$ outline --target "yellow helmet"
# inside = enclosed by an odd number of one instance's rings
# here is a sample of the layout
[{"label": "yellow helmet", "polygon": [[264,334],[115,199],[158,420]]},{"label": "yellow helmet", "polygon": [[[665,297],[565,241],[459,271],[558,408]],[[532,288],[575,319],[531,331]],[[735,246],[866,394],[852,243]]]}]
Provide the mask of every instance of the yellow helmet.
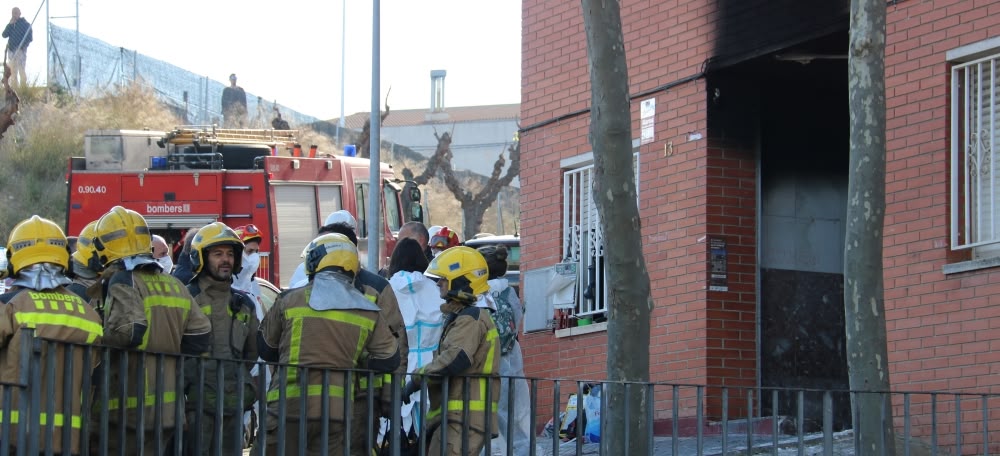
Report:
[{"label": "yellow helmet", "polygon": [[487,262],[480,252],[470,247],[460,246],[445,250],[432,260],[424,274],[432,279],[445,279],[448,283],[448,296],[454,299],[468,303],[474,302],[478,296],[489,291]]},{"label": "yellow helmet", "polygon": [[50,220],[35,215],[21,222],[12,229],[6,248],[8,263],[7,273],[13,275],[25,268],[34,264],[47,263],[58,265],[68,272],[69,268],[69,251],[67,238],[60,227]]},{"label": "yellow helmet", "polygon": [[97,231],[97,221],[93,221],[84,227],[81,231],[78,237],[76,251],[72,253],[71,258],[76,266],[90,269],[96,272],[100,272],[101,266],[99,256],[95,247],[94,242]]},{"label": "yellow helmet", "polygon": [[192,240],[190,252],[193,274],[197,275],[203,270],[207,256],[205,252],[208,248],[225,245],[229,245],[234,247],[234,257],[233,274],[238,274],[241,270],[241,262],[244,245],[236,231],[221,222],[214,222],[199,229]]},{"label": "yellow helmet", "polygon": [[353,277],[357,274],[360,267],[356,245],[346,236],[339,233],[327,233],[316,238],[308,245],[305,266],[306,273],[310,276],[327,268],[337,268]]},{"label": "yellow helmet", "polygon": [[115,206],[97,221],[94,245],[99,255],[103,267],[117,260],[138,255],[151,255],[151,234],[144,218],[138,212],[119,206]]}]

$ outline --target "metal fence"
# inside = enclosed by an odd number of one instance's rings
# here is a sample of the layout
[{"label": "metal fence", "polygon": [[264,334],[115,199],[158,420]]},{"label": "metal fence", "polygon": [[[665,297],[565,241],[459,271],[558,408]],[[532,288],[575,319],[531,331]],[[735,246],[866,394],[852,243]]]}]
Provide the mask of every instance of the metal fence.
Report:
[{"label": "metal fence", "polygon": [[[326,370],[265,363],[236,364],[207,358],[124,351],[100,346],[70,345],[34,338],[30,329],[23,329],[16,341],[6,341],[6,349],[21,347],[16,357],[0,356],[5,372],[1,385],[0,456],[52,454],[126,455],[247,454],[257,455],[330,454],[372,454],[371,450],[358,452],[357,441],[383,455],[424,454],[433,436],[424,425],[411,438],[379,436],[380,410],[387,414],[387,436],[400,436],[401,380],[397,378],[384,406],[376,394],[376,376],[367,371]],[[1000,454],[999,426],[990,426],[993,419],[1000,419],[1000,395],[947,392],[864,392],[605,382],[528,378],[524,388],[510,381],[511,392],[503,403],[488,393],[484,401],[495,409],[513,410],[517,395],[528,395],[530,442],[524,455],[623,454],[601,446],[610,432],[621,432],[627,441],[646,439],[650,455],[878,455],[878,451],[860,449],[856,412],[848,422],[837,422],[836,409],[846,407],[861,394],[877,394],[884,405],[878,418],[895,432],[878,436],[875,441],[893,440],[899,455]],[[635,417],[639,401],[655,405],[645,408],[638,428],[608,422],[613,412]],[[512,441],[486,440],[485,454],[517,454]],[[316,409],[297,407],[299,395],[318,398],[318,419],[309,417]],[[266,387],[264,376],[247,376],[252,365],[273,371],[272,386]],[[460,424],[470,422],[469,388],[465,388]],[[461,426],[461,446],[469,445],[470,428]],[[497,416],[486,413],[484,429],[491,429]],[[448,382],[441,382],[441,394],[448,398]],[[420,393],[425,399],[432,392],[425,383]],[[427,419],[427,407],[422,407],[419,423]],[[445,412],[441,429],[447,429],[449,417]],[[402,453],[409,443],[416,448],[413,453]],[[300,452],[285,452],[287,446],[301,448]],[[252,411],[255,419],[246,420],[244,411]],[[146,373],[128,378],[129,371]],[[465,386],[478,379],[464,378]],[[229,379],[232,389],[223,388]],[[215,420],[219,416],[236,418]]]}]

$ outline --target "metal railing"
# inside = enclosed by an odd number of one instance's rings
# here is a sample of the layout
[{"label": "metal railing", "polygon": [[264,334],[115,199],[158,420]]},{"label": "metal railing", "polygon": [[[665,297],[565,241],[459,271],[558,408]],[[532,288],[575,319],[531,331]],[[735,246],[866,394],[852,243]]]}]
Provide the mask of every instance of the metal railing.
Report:
[{"label": "metal railing", "polygon": [[[411,454],[438,456],[426,450],[434,438],[455,439],[464,454],[477,454],[479,429],[493,429],[498,416],[486,412],[477,429],[468,425],[476,412],[470,386],[482,380],[474,377],[422,386],[415,404],[421,404],[416,422],[425,424],[429,417],[427,399],[433,392],[449,398],[450,389],[462,385],[461,408],[442,415],[440,429],[449,429],[449,420],[458,433],[435,436],[435,431],[422,424],[405,439],[400,432],[403,378],[394,376],[388,397],[380,397],[374,373],[361,370],[331,370],[279,364],[241,362],[144,352],[124,351],[101,346],[73,345],[34,338],[30,329],[21,329],[19,360],[5,359],[5,367],[18,366],[16,379],[9,369],[0,385],[0,456],[51,454],[134,455],[240,454],[265,455],[328,454],[358,454],[358,447],[378,450],[380,455],[401,455],[407,446],[416,447]],[[1000,395],[957,392],[872,392],[613,382],[527,378],[523,384],[504,377],[510,392],[503,402],[487,387],[483,402],[513,418],[516,407],[527,407],[528,446],[516,448],[513,439],[484,440],[485,455],[626,454],[606,447],[609,433],[618,432],[628,441],[646,439],[650,455],[877,455],[881,452],[860,449],[859,414],[849,412],[847,421],[836,416],[862,394],[877,394],[884,405],[878,416],[895,433],[876,436],[881,448],[892,438],[899,455],[1000,454],[1000,436],[991,420],[1000,418]],[[249,377],[253,365],[274,371],[270,386],[262,376]],[[609,421],[620,416],[638,417],[639,427]],[[315,402],[305,407],[298,396],[311,394]],[[653,404],[640,412],[635,403]]]}]

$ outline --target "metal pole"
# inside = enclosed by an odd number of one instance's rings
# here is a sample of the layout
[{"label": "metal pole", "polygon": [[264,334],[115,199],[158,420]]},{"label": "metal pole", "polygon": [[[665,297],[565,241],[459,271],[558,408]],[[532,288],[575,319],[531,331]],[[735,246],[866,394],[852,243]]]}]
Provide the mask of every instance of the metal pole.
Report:
[{"label": "metal pole", "polygon": [[342,144],[341,137],[341,131],[345,128],[344,110],[345,103],[344,99],[345,95],[346,41],[346,0],[342,0],[342,38],[341,55],[342,59],[341,66],[340,95],[340,113],[337,130],[337,142],[338,146]]},{"label": "metal pole", "polygon": [[[51,42],[52,40],[52,33],[51,22],[50,5],[48,1],[43,2],[45,6],[46,30],[46,86],[49,86],[51,81],[53,72],[48,63],[52,46]],[[46,93],[46,101],[48,101],[47,94],[51,91],[47,90]]]},{"label": "metal pole", "polygon": [[80,51],[79,5],[79,0],[75,1],[75,15],[76,35],[75,39],[76,53],[76,60],[77,66],[75,86],[76,86],[78,96],[82,96],[82,57]]},{"label": "metal pole", "polygon": [[379,265],[381,226],[381,216],[380,212],[381,196],[380,151],[380,38],[380,0],[373,0],[372,51],[372,75],[369,154],[370,160],[370,187],[368,205],[368,266],[370,271],[378,271]]}]

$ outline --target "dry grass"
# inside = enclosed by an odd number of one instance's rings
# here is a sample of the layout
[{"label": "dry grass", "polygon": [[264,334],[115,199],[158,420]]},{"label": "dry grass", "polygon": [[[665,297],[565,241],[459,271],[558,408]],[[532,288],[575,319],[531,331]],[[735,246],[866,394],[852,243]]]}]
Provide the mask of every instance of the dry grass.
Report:
[{"label": "dry grass", "polygon": [[[140,85],[132,85],[100,96],[78,100],[61,93],[47,91],[41,87],[27,87],[20,93],[22,103],[17,121],[0,142],[0,182],[4,188],[0,195],[0,237],[4,238],[16,223],[34,214],[49,218],[61,225],[65,225],[67,193],[65,183],[69,157],[83,155],[83,136],[87,129],[169,129],[183,122],[160,103],[151,89]],[[427,225],[446,225],[462,232],[462,214],[459,201],[449,192],[440,179],[434,179],[422,189],[429,211]],[[518,189],[508,187],[503,196],[503,228],[498,228],[496,203],[486,212],[481,230],[498,234],[512,234],[519,227]],[[343,147],[330,136],[310,129],[299,127],[299,142],[305,146],[316,144],[321,152],[342,151]],[[419,175],[427,163],[412,153],[395,155],[384,149],[382,158],[393,165],[398,177],[402,178],[402,169],[409,168]],[[467,189],[474,192],[483,187],[485,177],[463,173],[462,177]]]},{"label": "dry grass", "polygon": [[136,129],[176,125],[180,121],[159,103],[150,89],[135,85],[96,97],[77,100],[55,93],[45,93],[43,88],[29,87],[22,91],[22,102],[19,115],[14,126],[9,129],[0,144],[0,179],[4,190],[0,202],[0,235],[7,233],[18,222],[34,214],[49,218],[61,225],[65,225],[66,197],[65,177],[69,156],[83,156],[83,133],[89,129]]}]

